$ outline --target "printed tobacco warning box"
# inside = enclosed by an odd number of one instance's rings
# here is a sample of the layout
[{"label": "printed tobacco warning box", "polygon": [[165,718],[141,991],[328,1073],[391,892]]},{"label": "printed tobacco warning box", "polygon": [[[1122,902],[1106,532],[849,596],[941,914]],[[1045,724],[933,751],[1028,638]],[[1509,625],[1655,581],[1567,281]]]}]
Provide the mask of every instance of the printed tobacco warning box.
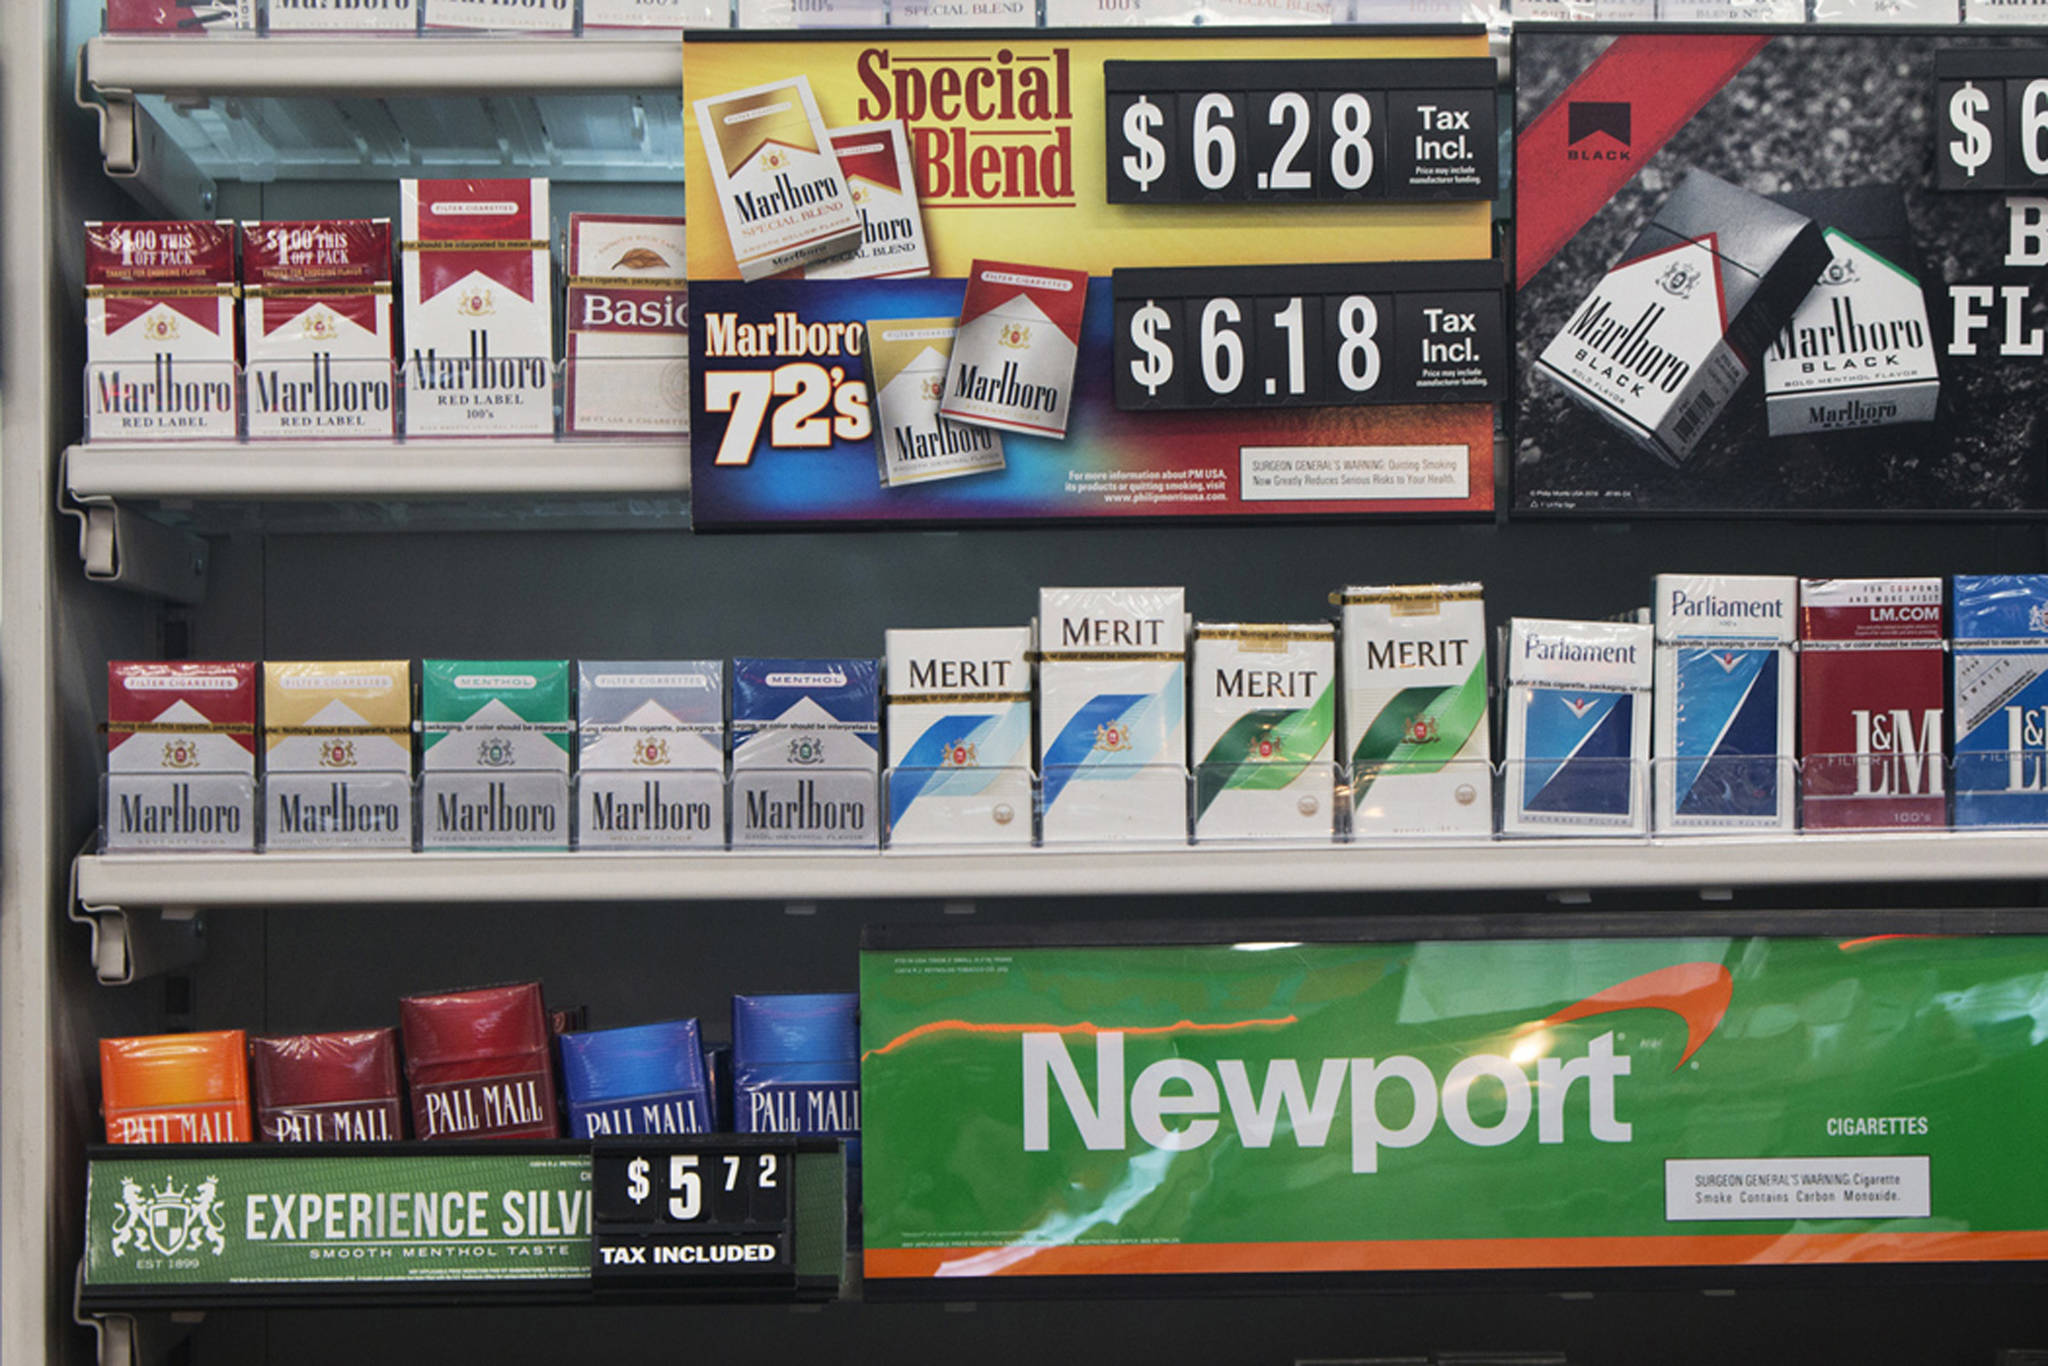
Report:
[{"label": "printed tobacco warning box", "polygon": [[854,251],[861,244],[863,225],[806,77],[797,77],[696,100],[693,105],[741,278],[749,281]]},{"label": "printed tobacco warning box", "polygon": [[1088,283],[1087,272],[977,260],[972,265],[939,412],[944,418],[1053,438],[1065,438]]}]

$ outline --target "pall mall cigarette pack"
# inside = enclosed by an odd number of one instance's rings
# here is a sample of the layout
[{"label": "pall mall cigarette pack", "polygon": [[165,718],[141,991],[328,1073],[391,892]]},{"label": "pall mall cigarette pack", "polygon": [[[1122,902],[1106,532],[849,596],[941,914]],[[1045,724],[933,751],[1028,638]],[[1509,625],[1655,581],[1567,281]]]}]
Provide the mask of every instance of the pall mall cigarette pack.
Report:
[{"label": "pall mall cigarette pack", "polygon": [[104,836],[108,850],[175,849],[246,851],[254,848],[255,665],[251,662],[112,662],[108,666],[108,768]]},{"label": "pall mall cigarette pack", "polygon": [[860,1122],[859,1099],[858,998],[853,992],[734,996],[732,1001],[734,1129],[742,1133],[801,1133],[835,1135],[848,1139],[849,1160],[856,1160]]},{"label": "pall mall cigarette pack", "polygon": [[266,1142],[392,1142],[404,1137],[405,1104],[400,1080],[396,1029],[388,1028],[289,1036],[254,1037],[248,1041],[259,1137]]},{"label": "pall mall cigarette pack", "polygon": [[1126,839],[1184,841],[1187,833],[1186,618],[1182,588],[1047,588],[1041,588],[1038,623],[1040,651],[1039,734],[1044,841],[1072,843]]},{"label": "pall mall cigarette pack", "polygon": [[242,229],[248,428],[251,438],[388,437],[395,433],[397,380],[391,309],[392,246],[389,220],[245,222]]},{"label": "pall mall cigarette pack", "polygon": [[1653,632],[1650,625],[1514,618],[1509,631],[1504,834],[1641,834],[1647,830],[1646,776],[1650,722]]},{"label": "pall mall cigarette pack", "polygon": [[1004,469],[1003,437],[994,428],[946,420],[939,411],[958,323],[953,318],[869,320],[863,334],[872,393],[878,473],[885,488]]},{"label": "pall mall cigarette pack", "polygon": [[412,692],[409,660],[264,663],[264,701],[266,845],[276,848],[361,847],[412,847]]},{"label": "pall mall cigarette pack", "polygon": [[931,269],[907,130],[899,120],[827,129],[827,136],[845,177],[863,228],[859,247],[849,255],[803,266],[802,275],[809,279],[904,278],[929,276]]},{"label": "pall mall cigarette pack", "polygon": [[549,188],[546,180],[403,180],[400,182],[404,334],[407,361],[405,425],[407,435],[507,436],[553,434],[553,331]]},{"label": "pall mall cigarette pack", "polygon": [[572,213],[569,222],[566,306],[566,428],[570,434],[686,434],[689,426],[689,370],[684,218]]},{"label": "pall mall cigarette pack", "polygon": [[1803,780],[1803,824],[1809,828],[1941,827],[1946,820],[1943,726],[1945,710],[1943,584],[1939,578],[1804,580],[1800,584],[1800,746]]},{"label": "pall mall cigarette pack", "polygon": [[971,267],[939,414],[945,418],[1057,439],[1065,438],[1088,284],[1087,272],[978,260]]},{"label": "pall mall cigarette pack", "polygon": [[886,632],[889,838],[892,844],[996,843],[1029,845],[1033,836],[1031,729],[1031,634],[1028,627],[913,630],[896,629]]},{"label": "pall mall cigarette pack", "polygon": [[565,848],[570,824],[566,780],[572,736],[568,663],[561,660],[486,661],[431,659],[423,661],[421,696],[422,742],[422,846],[440,848]]},{"label": "pall mall cigarette pack", "polygon": [[234,223],[222,221],[94,222],[86,222],[86,428],[90,439],[150,440],[233,437],[237,434],[239,381],[235,301],[237,278]]},{"label": "pall mall cigarette pack", "polygon": [[415,1137],[423,1140],[549,1138],[561,1136],[551,1037],[539,982],[522,983],[402,998],[401,1026]]},{"label": "pall mall cigarette pack", "polygon": [[733,661],[732,752],[733,789],[732,840],[733,845],[845,845],[871,847],[878,842],[877,798],[879,733],[878,672],[875,660],[844,658],[798,659],[738,658]]},{"label": "pall mall cigarette pack", "polygon": [[102,1105],[109,1144],[217,1143],[249,1141],[251,1132],[245,1035],[239,1030],[103,1039],[99,1041]]},{"label": "pall mall cigarette pack", "polygon": [[1954,826],[2048,825],[2048,574],[1954,576],[1953,585]]},{"label": "pall mall cigarette pack", "polygon": [[418,0],[266,0],[266,30],[271,35],[325,32],[389,32],[412,33],[418,28],[420,16]]},{"label": "pall mall cigarette pack", "polygon": [[1599,280],[1539,358],[1539,372],[1643,447],[1671,465],[1682,465],[1760,364],[1769,348],[1832,258],[1821,227],[1804,215],[1699,170],[1689,171],[1613,267]]},{"label": "pall mall cigarette pack", "polygon": [[797,77],[694,100],[693,107],[739,274],[749,281],[854,251],[861,243],[862,221],[830,141],[807,76]]},{"label": "pall mall cigarette pack", "polygon": [[1792,829],[1796,822],[1795,734],[1797,581],[1791,577],[1661,574],[1655,580],[1655,712],[1652,761],[1656,827],[1660,830],[1741,829]]},{"label": "pall mall cigarette pack", "polygon": [[1341,595],[1344,684],[1344,749],[1351,771],[1354,839],[1453,835],[1486,838],[1493,833],[1491,743],[1485,614],[1481,584],[1459,583],[1346,588]]},{"label": "pall mall cigarette pack", "polygon": [[647,661],[584,661],[578,663],[578,844],[584,848],[682,847],[724,844],[726,823],[723,661],[717,660]]},{"label": "pall mall cigarette pack", "polygon": [[1194,835],[1197,840],[1283,838],[1330,839],[1334,833],[1335,777],[1333,750],[1337,702],[1335,628],[1330,624],[1196,624],[1192,648],[1192,751],[1195,767]]},{"label": "pall mall cigarette pack", "polygon": [[694,1018],[598,1031],[564,1033],[559,1040],[571,1138],[621,1135],[702,1133],[712,1129],[711,1104],[698,1023]]}]

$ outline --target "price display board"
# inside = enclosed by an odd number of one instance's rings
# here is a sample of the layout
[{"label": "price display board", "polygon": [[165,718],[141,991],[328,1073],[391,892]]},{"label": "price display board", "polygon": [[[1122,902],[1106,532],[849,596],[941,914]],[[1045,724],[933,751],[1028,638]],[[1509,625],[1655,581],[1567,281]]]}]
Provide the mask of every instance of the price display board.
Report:
[{"label": "price display board", "polygon": [[2048,185],[2048,47],[2013,49],[1949,49],[1937,53],[1934,115],[1936,130],[1936,183],[1943,190],[2035,190]]}]

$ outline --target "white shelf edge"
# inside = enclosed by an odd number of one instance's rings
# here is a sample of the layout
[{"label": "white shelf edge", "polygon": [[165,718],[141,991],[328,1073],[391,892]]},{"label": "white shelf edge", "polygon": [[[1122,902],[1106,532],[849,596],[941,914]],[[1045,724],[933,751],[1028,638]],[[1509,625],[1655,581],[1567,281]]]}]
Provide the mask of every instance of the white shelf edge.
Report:
[{"label": "white shelf edge", "polygon": [[677,34],[653,33],[625,38],[490,36],[319,36],[170,38],[105,34],[87,41],[81,64],[87,82],[101,93],[348,97],[526,95],[542,92],[680,91],[682,42]]},{"label": "white shelf edge", "polygon": [[1599,888],[1720,888],[1747,885],[1976,880],[2048,880],[2048,841],[2037,831],[1609,840],[1500,841],[1484,844],[1246,848],[853,853],[713,852],[706,853],[82,855],[76,870],[76,893],[87,906],[154,907],[317,906],[331,904],[461,902],[957,899],[1017,896],[1256,894],[1456,890],[1578,891]]},{"label": "white shelf edge", "polygon": [[553,493],[685,494],[689,487],[689,449],[685,437],[609,439],[415,439],[404,441],[264,442],[96,442],[73,445],[64,453],[67,490],[75,500],[176,498],[261,500],[268,499],[459,497]]}]

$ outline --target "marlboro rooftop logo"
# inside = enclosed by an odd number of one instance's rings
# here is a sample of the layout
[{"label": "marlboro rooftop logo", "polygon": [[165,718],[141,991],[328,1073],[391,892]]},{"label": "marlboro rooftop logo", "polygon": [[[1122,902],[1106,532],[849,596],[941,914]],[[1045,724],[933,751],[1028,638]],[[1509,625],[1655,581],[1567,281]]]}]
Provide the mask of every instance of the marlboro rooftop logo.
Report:
[{"label": "marlboro rooftop logo", "polygon": [[[1628,102],[1592,101],[1571,101],[1568,106],[1568,160],[1629,161],[1631,157],[1632,108]],[[1603,135],[1609,141],[1584,148],[1580,144]]]}]

